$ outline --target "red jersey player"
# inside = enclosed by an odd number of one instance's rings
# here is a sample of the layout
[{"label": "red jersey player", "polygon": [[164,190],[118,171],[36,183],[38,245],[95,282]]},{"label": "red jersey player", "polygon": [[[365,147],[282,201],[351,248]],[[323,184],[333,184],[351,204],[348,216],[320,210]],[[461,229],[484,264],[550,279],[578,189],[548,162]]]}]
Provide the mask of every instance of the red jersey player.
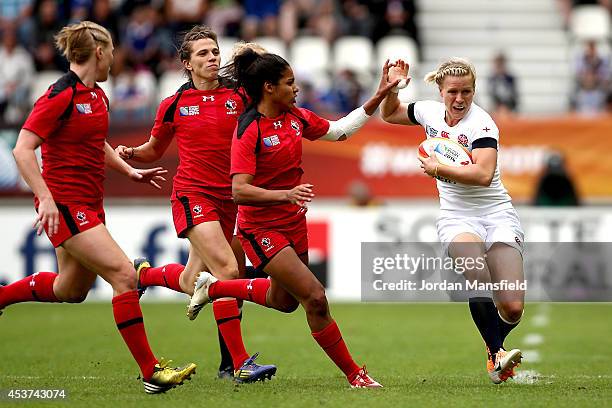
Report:
[{"label": "red jersey player", "polygon": [[[235,58],[231,71],[237,88],[243,87],[253,102],[240,118],[233,138],[231,167],[233,198],[239,205],[238,226],[240,239],[247,255],[255,266],[262,267],[271,279],[241,279],[230,281],[219,281],[205,271],[199,275],[192,301],[202,306],[212,299],[229,296],[247,300],[285,312],[293,312],[300,303],[305,310],[308,323],[314,339],[343,372],[353,388],[382,387],[368,375],[365,366],[361,368],[354,362],[343,340],[338,327],[330,314],[324,288],[308,267],[308,245],[305,213],[307,204],[314,197],[312,184],[301,183],[302,139],[338,141],[345,140],[361,127],[374,112],[385,96],[398,83],[381,82],[377,91],[364,105],[337,121],[328,121],[307,110],[295,107],[295,100],[298,90],[291,66],[282,58],[273,54],[259,54],[248,50]],[[383,69],[388,70],[388,62]]]},{"label": "red jersey player", "polygon": [[[70,71],[53,84],[37,102],[21,130],[14,152],[15,159],[22,175],[35,194],[35,205],[38,215],[35,226],[40,234],[44,228],[55,249],[60,273],[40,272],[0,289],[0,309],[11,304],[28,301],[51,302],[82,302],[98,275],[112,285],[114,296],[112,300],[113,311],[117,327],[142,372],[145,391],[149,393],[159,393],[179,385],[195,371],[195,364],[175,369],[156,359],[149,346],[146,335],[136,287],[135,271],[127,257],[110,235],[104,224],[103,195],[104,163],[135,181],[150,183],[159,188],[157,182],[165,181],[162,176],[166,171],[160,168],[144,170],[135,169],[125,163],[105,141],[108,128],[108,99],[96,82],[106,80],[113,60],[113,46],[111,36],[106,29],[92,22],[85,21],[63,28],[56,38],[57,45],[70,62]],[[43,169],[41,174],[34,150],[41,145]]]},{"label": "red jersey player", "polygon": [[[218,76],[221,61],[216,34],[205,26],[195,26],[185,36],[179,51],[179,56],[189,79],[174,95],[162,100],[149,141],[137,147],[117,146],[117,152],[124,158],[144,162],[153,162],[161,157],[173,139],[177,140],[180,161],[173,185],[171,201],[175,228],[179,237],[189,239],[191,246],[187,265],[173,264],[152,268],[144,258],[134,261],[139,277],[139,285],[143,289],[149,286],[164,286],[192,296],[197,273],[206,269],[222,280],[238,278],[238,265],[231,246],[238,208],[231,197],[230,154],[232,136],[238,117],[244,110],[243,97],[229,87],[229,81]],[[238,382],[252,382],[269,378],[275,374],[277,368],[272,365],[259,365],[247,354],[242,339],[240,323],[241,313],[236,299],[220,299],[212,304],[220,335],[221,350],[227,347],[232,360],[227,368],[224,356],[218,373],[221,378],[229,374]],[[188,310],[189,319],[195,319],[200,309]]]}]

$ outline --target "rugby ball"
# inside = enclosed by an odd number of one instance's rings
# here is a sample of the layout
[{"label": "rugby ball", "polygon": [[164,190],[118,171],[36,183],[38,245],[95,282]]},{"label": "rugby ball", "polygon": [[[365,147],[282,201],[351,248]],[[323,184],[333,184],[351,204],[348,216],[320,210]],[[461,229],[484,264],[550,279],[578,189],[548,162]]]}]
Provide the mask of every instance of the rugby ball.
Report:
[{"label": "rugby ball", "polygon": [[433,153],[441,164],[458,167],[467,165],[472,163],[471,155],[465,147],[454,141],[446,138],[428,138],[419,145],[418,151],[418,155],[423,158],[430,157]]}]

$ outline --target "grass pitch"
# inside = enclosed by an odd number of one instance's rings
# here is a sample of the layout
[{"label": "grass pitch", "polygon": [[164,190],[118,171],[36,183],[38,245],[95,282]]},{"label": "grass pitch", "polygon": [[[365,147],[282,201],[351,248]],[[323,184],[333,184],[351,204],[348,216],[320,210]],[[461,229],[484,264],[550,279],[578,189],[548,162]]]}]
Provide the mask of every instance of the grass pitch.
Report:
[{"label": "grass pitch", "polygon": [[[192,360],[198,364],[197,374],[182,386],[162,395],[146,395],[138,376],[138,370],[115,328],[110,302],[75,305],[22,304],[9,307],[0,319],[0,388],[5,396],[8,389],[66,389],[68,394],[66,400],[20,402],[17,406],[134,407],[246,406],[253,407],[287,407],[494,406],[603,406],[612,404],[612,304],[528,304],[522,324],[509,335],[506,345],[528,351],[518,379],[498,386],[491,384],[485,370],[485,350],[465,304],[333,304],[332,312],[356,361],[367,366],[372,376],[386,387],[380,390],[351,390],[343,376],[319,348],[310,335],[302,309],[288,315],[249,304],[244,307],[243,332],[248,352],[261,352],[260,362],[277,364],[278,375],[270,382],[237,386],[228,381],[217,380],[218,352],[217,333],[210,310],[203,311],[195,322],[187,321],[184,304],[142,304],[150,342],[156,355],[171,358],[179,365]],[[0,402],[0,407],[13,403],[5,397]]]}]

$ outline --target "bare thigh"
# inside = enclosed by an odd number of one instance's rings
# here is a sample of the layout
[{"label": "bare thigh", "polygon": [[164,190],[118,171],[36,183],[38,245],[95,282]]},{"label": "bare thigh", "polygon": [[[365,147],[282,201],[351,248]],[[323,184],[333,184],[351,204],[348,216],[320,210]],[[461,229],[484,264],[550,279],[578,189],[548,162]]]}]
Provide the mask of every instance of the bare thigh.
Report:
[{"label": "bare thigh", "polygon": [[219,221],[209,221],[197,225],[189,229],[187,235],[192,247],[211,273],[218,279],[223,280],[236,279],[238,276],[238,267],[237,262],[231,247],[225,238]]},{"label": "bare thigh", "polygon": [[231,247],[237,262],[239,278],[246,278],[246,256],[244,250],[240,241],[237,236],[233,236],[231,243]]},{"label": "bare thigh", "polygon": [[114,295],[118,295],[136,289],[136,274],[131,262],[123,251],[111,236],[106,227],[102,224],[71,237],[62,244],[67,253],[85,268],[101,277],[113,287]]},{"label": "bare thigh", "polygon": [[[485,243],[477,235],[470,233],[461,233],[456,236],[448,247],[448,251],[451,258],[455,260],[459,258],[476,260],[479,259],[486,259],[485,252]],[[464,273],[465,278],[472,281],[476,280],[479,282],[490,282],[490,273],[486,262],[481,262],[477,264],[474,262],[474,268],[466,269]],[[475,267],[478,266],[482,265],[485,267]]]},{"label": "bare thigh", "polygon": [[292,247],[286,247],[277,254],[265,267],[264,271],[270,275],[271,279],[271,283],[270,298],[278,301],[287,302],[296,302],[303,303],[309,299],[312,295],[322,289],[322,285],[308,268],[304,262],[307,258],[301,259],[295,252]]},{"label": "bare thigh", "polygon": [[208,271],[208,269],[202,260],[193,247],[190,244],[189,254],[187,262],[184,269],[179,278],[182,291],[190,296],[194,294],[193,293],[195,282],[199,273],[203,271]]},{"label": "bare thigh", "polygon": [[[268,305],[278,310],[288,313],[290,313],[296,310],[300,303],[298,299],[282,284],[280,280],[271,275],[270,278],[271,283],[267,298]],[[308,253],[298,257],[304,266],[308,265]],[[268,272],[269,263],[264,270],[267,274]],[[273,270],[271,273],[276,274]]]},{"label": "bare thigh", "polygon": [[84,301],[97,276],[95,273],[86,268],[80,263],[61,246],[56,249],[56,253],[58,264],[59,275],[54,282],[53,290],[56,297],[63,302],[78,303]]},{"label": "bare thigh", "polygon": [[[493,244],[487,253],[487,260],[493,282],[500,282],[504,280],[511,282],[523,282],[524,278],[523,263],[523,258],[519,251],[515,248],[506,244],[497,242]],[[495,302],[506,320],[512,322],[519,320],[522,315],[525,291],[521,290],[500,290],[494,292]]]}]

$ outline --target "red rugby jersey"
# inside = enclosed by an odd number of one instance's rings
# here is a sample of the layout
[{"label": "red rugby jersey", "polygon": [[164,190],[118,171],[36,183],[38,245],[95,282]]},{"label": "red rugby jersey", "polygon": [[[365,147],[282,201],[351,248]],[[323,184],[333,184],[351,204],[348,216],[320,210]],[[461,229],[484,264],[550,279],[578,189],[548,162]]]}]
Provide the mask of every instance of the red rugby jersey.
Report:
[{"label": "red rugby jersey", "polygon": [[102,89],[97,85],[93,88],[87,88],[74,72],[69,71],[54,83],[36,102],[23,127],[44,139],[41,149],[42,153],[42,175],[56,202],[71,202],[92,203],[100,201],[103,197],[103,184],[105,176],[105,142],[108,131],[108,100]]},{"label": "red rugby jersey", "polygon": [[[253,108],[241,115],[232,143],[231,174],[249,174],[254,176],[252,185],[270,190],[292,189],[301,183],[302,169],[302,138],[315,140],[325,135],[329,129],[329,122],[306,109],[294,108],[275,118],[266,118]],[[291,204],[283,204],[269,207],[239,206],[239,226],[244,227],[285,225],[305,216],[298,205]]]},{"label": "red rugby jersey", "polygon": [[197,90],[190,80],[180,88],[175,95],[163,100],[158,110],[151,136],[161,139],[166,139],[176,136],[179,154],[179,165],[173,183],[173,192],[202,192],[223,199],[231,199],[230,156],[232,135],[236,126],[238,117],[244,111],[244,103],[240,95],[224,86],[213,90]]}]

